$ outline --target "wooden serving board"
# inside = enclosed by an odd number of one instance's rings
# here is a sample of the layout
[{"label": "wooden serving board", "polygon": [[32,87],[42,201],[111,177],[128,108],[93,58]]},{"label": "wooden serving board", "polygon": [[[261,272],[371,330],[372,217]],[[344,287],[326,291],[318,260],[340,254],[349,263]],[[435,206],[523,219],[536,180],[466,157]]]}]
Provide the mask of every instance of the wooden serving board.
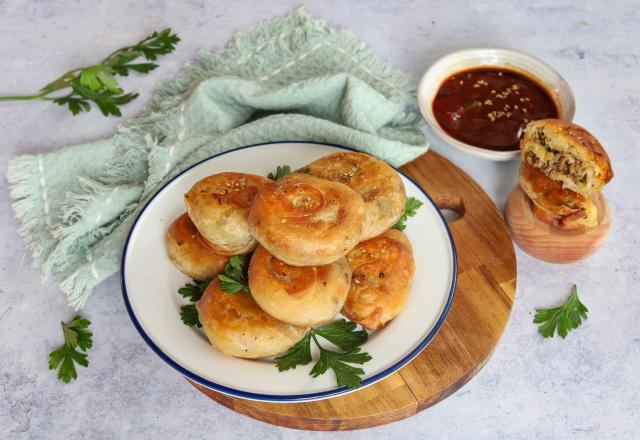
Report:
[{"label": "wooden serving board", "polygon": [[397,372],[370,386],[349,394],[325,400],[301,403],[272,403],[258,402],[231,397],[192,383],[198,389],[209,397],[231,409],[262,421],[291,428],[314,430],[349,430],[377,426],[408,417],[446,398],[465,384],[483,367],[495,349],[508,321],[514,298],[516,282],[516,259],[510,235],[500,213],[487,195],[467,174],[437,153],[429,152],[400,168],[426,190],[439,207],[455,210],[462,217],[449,224],[457,248],[459,270],[454,301],[445,322],[432,342],[410,363]]}]

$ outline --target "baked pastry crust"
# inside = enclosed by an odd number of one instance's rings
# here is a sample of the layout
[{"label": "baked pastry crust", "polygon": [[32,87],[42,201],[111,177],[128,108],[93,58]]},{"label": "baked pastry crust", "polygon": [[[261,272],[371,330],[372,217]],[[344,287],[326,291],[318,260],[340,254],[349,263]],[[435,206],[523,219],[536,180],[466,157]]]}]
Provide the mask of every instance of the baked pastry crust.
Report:
[{"label": "baked pastry crust", "polygon": [[397,172],[385,162],[370,155],[356,152],[339,152],[321,158],[309,164],[298,171],[329,180],[340,182],[354,189],[364,200],[366,208],[364,229],[361,240],[369,239],[382,233],[394,225],[400,218],[404,212],[406,196],[405,188],[401,178]]},{"label": "baked pastry crust", "polygon": [[336,316],[343,306],[350,288],[351,274],[351,268],[345,257],[327,265],[299,267],[286,264],[270,254],[264,247],[258,246],[252,256],[249,268],[248,277],[249,287],[252,295],[257,304],[268,314],[281,321],[300,326],[306,327],[328,322]]},{"label": "baked pastry crust", "polygon": [[533,215],[539,220],[545,223],[563,230],[570,230],[585,227],[590,227],[596,225],[586,225],[580,212],[573,215],[562,216],[560,215],[556,215],[548,211],[546,211],[531,202],[531,207]]},{"label": "baked pastry crust", "polygon": [[365,206],[361,197],[353,190],[344,184],[327,180],[304,174],[290,174],[266,186],[256,195],[249,214],[249,229],[258,242],[277,258],[292,266],[318,266],[331,263],[346,255],[360,240],[364,220]]},{"label": "baked pastry crust", "polygon": [[523,162],[533,165],[540,169],[552,179],[562,182],[564,187],[584,195],[588,195],[599,190],[612,179],[613,173],[608,155],[596,138],[583,128],[572,123],[556,119],[545,119],[531,122],[527,126],[520,144]]},{"label": "baked pastry crust", "polygon": [[563,188],[562,182],[550,179],[539,169],[527,163],[521,164],[519,184],[522,189],[536,207],[533,211],[538,219],[563,229],[574,229],[580,227],[591,227],[597,225],[597,209],[595,204],[588,198],[567,188]]},{"label": "baked pastry crust", "polygon": [[186,213],[176,219],[171,225],[167,231],[166,236],[166,240],[167,253],[170,260],[179,270],[188,276],[196,280],[203,280],[212,278],[223,272],[224,268],[230,257],[217,254],[197,230],[195,226]]},{"label": "baked pastry crust", "polygon": [[400,313],[406,304],[412,279],[415,272],[415,265],[411,247],[407,238],[400,232],[393,228],[376,237],[360,243],[346,256],[352,268],[352,281],[347,299],[341,313],[352,321],[360,324],[368,329],[373,330],[381,327]]},{"label": "baked pastry crust", "polygon": [[200,321],[211,344],[223,354],[230,356],[252,359],[273,356],[284,352],[293,346],[304,336],[308,329],[279,321],[269,315],[259,307],[250,294],[243,293],[227,294],[220,287],[219,279],[214,279],[209,285],[201,298],[196,304]]},{"label": "baked pastry crust", "polygon": [[225,172],[206,177],[195,184],[185,195],[185,202],[189,216],[201,234],[211,245],[217,253],[224,255],[235,255],[247,253],[253,250],[257,244],[249,231],[247,218],[252,201],[260,189],[271,181],[266,178],[256,175],[232,172]]}]

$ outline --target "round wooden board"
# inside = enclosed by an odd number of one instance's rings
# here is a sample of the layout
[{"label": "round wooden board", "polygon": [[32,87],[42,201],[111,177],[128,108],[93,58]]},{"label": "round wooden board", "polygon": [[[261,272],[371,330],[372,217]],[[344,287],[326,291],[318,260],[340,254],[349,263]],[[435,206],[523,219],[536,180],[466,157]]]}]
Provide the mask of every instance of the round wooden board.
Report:
[{"label": "round wooden board", "polygon": [[516,261],[513,245],[502,216],[488,196],[467,174],[437,153],[429,152],[401,168],[429,193],[439,207],[451,209],[461,214],[461,218],[449,223],[457,249],[459,270],[454,300],[447,318],[439,332],[429,345],[411,363],[383,380],[363,389],[346,395],[319,401],[300,403],[276,403],[258,402],[231,397],[192,383],[198,389],[209,397],[233,410],[269,423],[292,428],[312,430],[347,430],[373,427],[408,417],[446,398],[470,380],[487,362],[497,345],[509,318],[514,298],[516,281]]}]

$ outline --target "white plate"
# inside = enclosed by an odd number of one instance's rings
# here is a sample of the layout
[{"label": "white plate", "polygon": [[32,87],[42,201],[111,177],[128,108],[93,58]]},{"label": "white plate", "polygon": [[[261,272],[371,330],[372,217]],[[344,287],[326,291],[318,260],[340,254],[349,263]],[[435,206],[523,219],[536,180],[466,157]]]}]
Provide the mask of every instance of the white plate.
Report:
[{"label": "white plate", "polygon": [[[296,169],[327,154],[346,149],[342,147],[305,142],[281,142],[244,147],[212,157],[191,167],[166,184],[146,205],[133,225],[126,243],[122,260],[121,277],[123,295],[130,317],[142,337],[162,359],[186,377],[204,386],[232,396],[255,400],[285,402],[316,400],[347,393],[353,390],[337,387],[334,374],[330,371],[316,379],[308,375],[314,363],[279,373],[272,360],[247,360],[224,356],[212,347],[202,331],[183,325],[179,315],[180,307],[185,304],[177,290],[190,279],[173,267],[166,255],[164,240],[166,231],[172,221],[185,211],[183,196],[194,183],[209,175],[225,171],[252,173],[265,176],[279,165],[287,164]],[[407,306],[399,316],[382,329],[373,333],[362,348],[373,357],[364,367],[363,386],[369,385],[393,373],[414,358],[433,338],[444,321],[453,298],[457,270],[454,244],[445,221],[429,197],[407,177],[402,176],[408,196],[416,197],[424,203],[415,217],[410,218],[405,232],[413,245],[417,270],[412,284]]]},{"label": "white plate", "polygon": [[463,50],[451,53],[441,58],[434,63],[423,76],[418,87],[417,96],[419,107],[424,118],[433,131],[442,139],[450,145],[464,152],[487,159],[501,161],[514,159],[520,154],[519,150],[509,151],[494,151],[474,146],[455,139],[443,130],[433,114],[432,103],[442,83],[452,75],[461,71],[482,67],[502,67],[526,72],[538,79],[554,99],[559,109],[559,119],[572,122],[575,112],[575,102],[573,94],[568,84],[561,75],[548,65],[539,59],[525,53],[513,50],[489,48]]}]

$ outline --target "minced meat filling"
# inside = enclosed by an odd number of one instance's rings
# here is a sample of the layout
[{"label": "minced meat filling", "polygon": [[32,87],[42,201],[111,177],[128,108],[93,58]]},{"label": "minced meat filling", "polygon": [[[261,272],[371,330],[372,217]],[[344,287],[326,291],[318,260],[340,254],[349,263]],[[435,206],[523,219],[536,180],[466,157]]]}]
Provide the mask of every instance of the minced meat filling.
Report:
[{"label": "minced meat filling", "polygon": [[546,162],[543,161],[531,151],[526,155],[526,160],[528,164],[535,166],[545,173],[555,172],[559,172],[570,176],[573,181],[577,183],[586,181],[586,173],[582,167],[582,161],[574,156],[562,154],[547,147],[547,151],[554,152],[553,160]]}]

